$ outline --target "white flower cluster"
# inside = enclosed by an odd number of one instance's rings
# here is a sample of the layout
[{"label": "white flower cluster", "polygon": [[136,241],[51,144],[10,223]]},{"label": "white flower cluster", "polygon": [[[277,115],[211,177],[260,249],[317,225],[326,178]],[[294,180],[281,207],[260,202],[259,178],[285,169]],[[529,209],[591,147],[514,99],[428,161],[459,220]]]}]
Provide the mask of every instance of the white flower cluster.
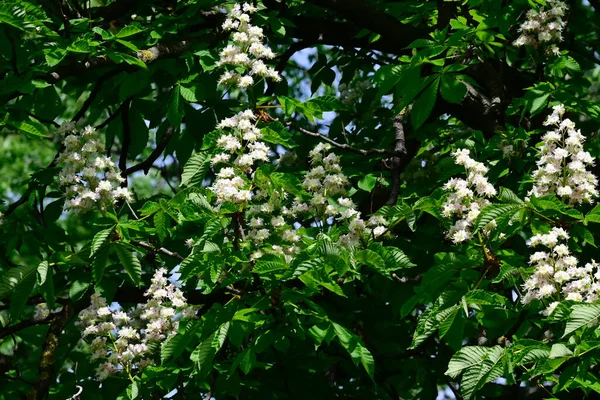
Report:
[{"label": "white flower cluster", "polygon": [[554,42],[562,41],[562,32],[566,24],[562,19],[568,9],[567,5],[563,2],[558,0],[546,0],[549,7],[547,10],[542,9],[538,10],[530,9],[527,13],[527,21],[524,22],[518,30],[523,33],[512,43],[515,47],[527,46],[538,47],[541,45],[548,45],[546,52],[556,55],[560,55],[560,51],[558,47]]},{"label": "white flower cluster", "polygon": [[[320,143],[310,153],[312,167],[306,174],[302,184],[303,188],[312,196],[308,204],[300,198],[296,198],[293,203],[291,209],[284,209],[282,214],[294,216],[304,214],[310,214],[323,224],[328,218],[336,218],[347,223],[349,232],[340,237],[339,243],[347,247],[359,246],[361,235],[372,235],[376,237],[380,236],[386,232],[386,219],[380,216],[373,216],[368,221],[364,221],[350,198],[344,196],[347,192],[346,188],[349,183],[348,179],[343,173],[340,164],[340,157],[333,153],[326,153],[331,149],[331,145]],[[329,203],[328,198],[337,198],[336,204]]]},{"label": "white flower cluster", "polygon": [[117,199],[132,200],[131,193],[126,189],[119,186],[124,180],[121,176],[117,167],[111,159],[103,155],[104,147],[99,133],[92,127],[88,125],[79,135],[73,124],[64,124],[60,131],[64,136],[64,150],[59,156],[57,162],[63,165],[58,177],[58,182],[60,186],[66,189],[66,203],[65,208],[81,212],[89,211],[97,206],[102,209],[114,203]]},{"label": "white flower cluster", "polygon": [[166,277],[167,269],[158,269],[152,279],[152,283],[145,295],[149,300],[126,312],[108,306],[105,299],[97,292],[91,297],[91,305],[80,313],[78,325],[83,327],[83,337],[94,336],[90,346],[92,360],[97,360],[101,362],[97,370],[97,378],[102,381],[109,376],[119,372],[124,372],[130,376],[147,366],[153,363],[151,357],[154,349],[168,338],[176,334],[178,330],[178,317],[182,314],[186,317],[194,317],[194,310],[186,304],[186,300],[181,291],[168,282]]},{"label": "white flower cluster", "polygon": [[[273,190],[271,194],[266,190],[262,189],[257,189],[254,198],[255,199],[263,202],[250,206],[247,211],[248,224],[249,228],[247,238],[253,241],[255,245],[261,248],[252,254],[253,259],[260,258],[264,252],[282,257],[289,263],[294,256],[300,249],[297,244],[301,241],[301,237],[292,226],[293,222],[284,217],[283,212],[287,212],[287,207],[282,207],[282,203],[287,197],[287,193],[282,190]],[[265,240],[271,238],[267,244]]]},{"label": "white flower cluster", "polygon": [[[470,152],[468,149],[459,149],[451,154],[455,157],[456,164],[464,166],[466,170],[466,179],[458,178],[452,178],[444,185],[444,189],[449,192],[449,196],[443,206],[442,215],[447,218],[458,217],[458,219],[453,226],[447,233],[447,237],[457,244],[471,239],[472,235],[471,228],[482,209],[491,203],[486,198],[496,195],[496,190],[492,184],[488,182],[486,175],[488,168],[482,163],[475,161],[469,156]],[[484,232],[488,232],[496,226],[494,220],[484,228]]]},{"label": "white flower cluster", "polygon": [[269,161],[270,148],[263,142],[259,141],[262,137],[260,129],[256,128],[253,122],[256,118],[251,110],[244,110],[233,117],[222,120],[216,127],[220,130],[228,130],[232,133],[223,135],[217,139],[217,146],[224,152],[215,155],[211,161],[213,166],[221,164],[227,165],[219,170],[216,174],[216,181],[208,188],[216,194],[218,203],[230,202],[236,204],[247,204],[252,198],[251,184],[245,176],[252,174],[254,165],[258,161]]},{"label": "white flower cluster", "polygon": [[273,68],[266,65],[262,59],[271,59],[275,57],[275,53],[267,46],[262,43],[264,36],[262,28],[250,24],[250,14],[254,13],[257,9],[248,3],[244,3],[242,7],[237,3],[233,8],[222,26],[225,31],[234,31],[231,36],[233,43],[226,46],[220,53],[220,59],[217,64],[218,66],[229,65],[239,68],[241,68],[247,73],[243,74],[233,71],[227,71],[219,78],[219,83],[235,85],[243,89],[255,84],[253,76],[258,76],[271,79],[277,82],[281,80],[279,73]]},{"label": "white flower cluster", "polygon": [[537,163],[538,167],[532,174],[534,181],[533,189],[528,193],[539,197],[551,194],[555,194],[571,204],[576,203],[592,203],[594,198],[598,196],[598,191],[596,187],[598,182],[597,177],[585,168],[594,164],[595,158],[591,156],[589,152],[584,151],[583,144],[585,138],[579,130],[575,130],[575,124],[567,118],[563,119],[565,109],[563,105],[558,105],[553,107],[554,112],[546,120],[544,125],[557,128],[547,132],[543,137],[543,143],[540,149],[541,156]]},{"label": "white flower cluster", "polygon": [[561,300],[593,302],[599,299],[600,293],[600,283],[596,282],[600,279],[600,272],[597,264],[594,260],[583,267],[577,267],[578,259],[571,255],[568,246],[563,242],[569,239],[568,233],[562,228],[554,227],[548,234],[536,234],[527,242],[530,247],[541,245],[547,248],[547,251],[539,251],[531,255],[529,263],[535,266],[535,273],[522,285],[525,292],[522,298],[522,303],[527,304],[534,300],[556,300],[549,304],[544,313],[548,315],[554,310]]}]

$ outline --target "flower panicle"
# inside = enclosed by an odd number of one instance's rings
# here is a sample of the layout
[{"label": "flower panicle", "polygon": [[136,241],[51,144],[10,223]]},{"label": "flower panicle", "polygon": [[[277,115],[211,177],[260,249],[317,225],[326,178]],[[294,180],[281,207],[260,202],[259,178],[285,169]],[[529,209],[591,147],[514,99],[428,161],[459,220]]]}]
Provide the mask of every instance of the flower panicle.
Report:
[{"label": "flower panicle", "polygon": [[[495,188],[488,180],[487,176],[488,168],[482,163],[471,158],[469,149],[458,149],[452,154],[455,159],[455,163],[464,167],[466,172],[466,179],[462,178],[451,178],[443,187],[449,194],[445,202],[442,207],[442,215],[446,218],[457,218],[454,224],[447,233],[447,237],[456,244],[470,240],[473,236],[472,229],[475,221],[484,207],[492,203],[487,199],[494,196],[498,193]],[[484,234],[488,234],[497,225],[493,219],[483,230]]]}]

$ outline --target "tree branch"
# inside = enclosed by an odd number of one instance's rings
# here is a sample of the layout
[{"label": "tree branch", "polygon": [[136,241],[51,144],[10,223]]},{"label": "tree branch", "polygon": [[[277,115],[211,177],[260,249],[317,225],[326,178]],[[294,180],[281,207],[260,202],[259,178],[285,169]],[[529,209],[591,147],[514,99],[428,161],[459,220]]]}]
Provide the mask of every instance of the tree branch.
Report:
[{"label": "tree branch", "polygon": [[22,321],[14,325],[8,326],[4,328],[0,329],[0,340],[17,332],[26,328],[33,326],[47,323],[52,320],[53,316],[51,314],[49,317],[41,320],[30,320]]},{"label": "tree branch", "polygon": [[174,127],[171,125],[169,125],[166,130],[160,141],[147,159],[125,170],[125,175],[127,176],[135,172],[142,170],[147,175],[153,164],[161,155],[167,146],[170,140],[174,133]]},{"label": "tree branch", "polygon": [[401,179],[400,179],[402,163],[402,157],[405,157],[407,153],[403,121],[405,116],[401,114],[394,118],[393,125],[395,136],[394,149],[393,151],[395,155],[392,157],[390,165],[391,171],[391,190],[386,203],[388,205],[394,205],[397,203],[400,193]]},{"label": "tree branch", "polygon": [[28,396],[28,399],[42,400],[48,397],[50,386],[56,379],[54,366],[56,353],[58,349],[61,334],[65,326],[71,318],[73,314],[73,310],[71,304],[66,304],[61,311],[55,314],[50,325],[48,332],[42,346],[42,355],[40,361],[38,373],[38,381],[33,386]]},{"label": "tree branch", "polygon": [[186,258],[175,252],[173,252],[163,247],[156,247],[146,242],[136,241],[131,241],[131,244],[148,250],[151,251],[161,253],[174,258],[179,259],[177,260],[182,261]]},{"label": "tree branch", "polygon": [[121,111],[123,134],[123,141],[119,160],[118,165],[121,171],[122,176],[126,180],[120,185],[123,187],[127,187],[127,176],[126,172],[127,166],[127,156],[131,142],[131,127],[129,121],[129,114],[131,102],[131,98],[127,98],[124,102],[122,111]]},{"label": "tree branch", "polygon": [[400,155],[405,153],[400,153],[396,151],[392,151],[384,149],[362,149],[356,148],[346,144],[339,143],[333,140],[322,134],[312,132],[300,127],[297,127],[298,130],[306,135],[318,138],[323,141],[330,144],[335,147],[353,152],[364,156],[373,154],[384,155]]},{"label": "tree branch", "polygon": [[121,71],[118,70],[112,70],[99,78],[96,82],[94,87],[80,109],[75,115],[71,121],[75,123],[79,121],[83,117],[85,113],[89,108],[97,96],[103,85],[105,81],[112,77],[116,75]]}]

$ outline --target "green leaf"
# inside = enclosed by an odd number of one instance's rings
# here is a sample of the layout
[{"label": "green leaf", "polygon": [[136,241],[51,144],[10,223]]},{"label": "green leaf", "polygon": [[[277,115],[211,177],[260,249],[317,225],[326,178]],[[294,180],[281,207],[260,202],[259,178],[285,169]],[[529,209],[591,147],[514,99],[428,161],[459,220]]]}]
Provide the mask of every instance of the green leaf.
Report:
[{"label": "green leaf", "polygon": [[288,132],[284,125],[278,122],[274,122],[265,127],[261,131],[263,138],[262,138],[265,142],[282,145],[287,148],[292,148],[297,146],[292,139],[292,134]]},{"label": "green leaf", "polygon": [[134,24],[132,24],[125,27],[119,31],[116,35],[116,37],[121,39],[127,37],[134,35],[138,33],[143,32],[144,31]]},{"label": "green leaf", "polygon": [[184,167],[181,179],[181,186],[200,187],[210,166],[210,159],[209,153],[203,152],[193,154]]},{"label": "green leaf", "polygon": [[90,44],[88,40],[80,38],[78,38],[75,42],[71,43],[67,48],[67,50],[72,52],[79,53],[89,53],[90,51]]},{"label": "green leaf", "polygon": [[41,286],[42,285],[44,284],[47,278],[49,269],[50,269],[48,262],[49,261],[43,261],[38,265],[37,270],[37,284]]},{"label": "green leaf", "polygon": [[100,250],[96,253],[95,257],[92,262],[92,275],[95,282],[98,283],[100,282],[103,276],[109,256],[110,251],[110,247],[105,247]]},{"label": "green leaf", "polygon": [[15,291],[20,290],[20,288],[26,286],[31,279],[35,280],[35,275],[37,271],[37,266],[29,264],[29,265],[13,267],[4,272],[0,277],[0,299],[3,299]]},{"label": "green leaf", "polygon": [[357,252],[355,255],[356,259],[364,264],[369,266],[388,278],[390,278],[389,271],[387,270],[385,260],[375,252],[371,250],[368,249]]},{"label": "green leaf", "polygon": [[152,201],[147,201],[139,210],[140,214],[143,216],[148,216],[153,214],[161,210],[161,207],[159,203]]},{"label": "green leaf", "polygon": [[596,223],[600,223],[600,204],[598,205],[597,205],[585,216],[584,223],[586,225],[590,222]]},{"label": "green leaf", "polygon": [[541,96],[535,98],[531,103],[530,111],[531,115],[534,115],[540,112],[546,107],[546,104],[550,95],[549,92],[548,94],[544,94]]},{"label": "green leaf", "polygon": [[281,261],[272,260],[268,261],[259,260],[254,267],[252,271],[257,274],[265,274],[273,272],[278,271],[284,270],[288,268],[288,266],[285,262]]},{"label": "green leaf", "polygon": [[153,218],[155,227],[158,235],[161,242],[163,242],[168,235],[169,237],[170,218],[167,213],[163,211],[158,211],[160,212],[155,213]]},{"label": "green leaf", "polygon": [[148,68],[146,64],[141,60],[136,57],[123,53],[118,53],[118,57],[123,61],[128,64],[137,66],[143,69],[147,69]]},{"label": "green leaf", "polygon": [[114,36],[112,33],[105,30],[98,26],[96,26],[92,28],[92,31],[98,34],[102,37],[103,40],[109,40],[113,38]]},{"label": "green leaf", "polygon": [[21,130],[22,131],[29,136],[34,137],[40,137],[44,138],[46,137],[42,131],[32,124],[27,122],[21,121],[10,121],[6,123],[13,126],[17,129]]},{"label": "green leaf", "polygon": [[600,317],[600,304],[576,304],[572,306],[572,311],[566,324],[565,331],[562,337],[564,338],[569,334],[585,326],[596,326]]},{"label": "green leaf", "polygon": [[340,296],[346,297],[341,288],[322,268],[318,270],[311,270],[304,273],[299,277],[300,280],[310,287],[316,284],[325,288]]},{"label": "green leaf", "polygon": [[503,375],[503,362],[506,354],[504,349],[499,346],[495,346],[490,348],[479,346],[469,346],[463,348],[452,357],[447,370],[445,374],[455,379],[461,374],[463,374],[461,382],[461,392],[466,399],[472,399],[476,391],[482,387],[486,383],[494,380]]},{"label": "green leaf", "polygon": [[573,351],[570,350],[565,344],[561,343],[555,343],[554,345],[553,343],[549,356],[549,358],[553,359],[554,358],[560,358],[569,357],[573,356]]},{"label": "green leaf", "polygon": [[461,103],[467,92],[467,88],[465,84],[459,81],[451,76],[446,75],[442,75],[441,79],[440,88],[440,92],[443,98],[448,102],[457,104]]},{"label": "green leaf", "polygon": [[97,252],[109,242],[109,239],[115,227],[112,227],[101,231],[96,234],[92,240],[90,257],[94,256]]},{"label": "green leaf", "polygon": [[179,89],[181,95],[186,101],[191,102],[198,102],[194,89],[182,86],[180,86]]},{"label": "green leaf", "polygon": [[239,362],[240,370],[245,374],[249,374],[252,370],[256,364],[257,360],[256,359],[256,354],[252,348],[248,348],[240,354],[240,364]]},{"label": "green leaf", "polygon": [[374,380],[375,366],[374,358],[370,352],[364,345],[358,336],[339,324],[332,322],[332,325],[339,340],[342,345],[349,353],[355,365],[356,365],[360,362],[371,379]]},{"label": "green leaf", "polygon": [[[133,44],[131,42],[119,39],[116,40],[116,41],[129,49],[137,53],[138,51],[139,53],[139,48]],[[143,64],[143,61],[142,62]]]},{"label": "green leaf", "polygon": [[519,198],[514,192],[507,188],[501,186],[498,197],[501,202],[505,203],[520,204],[524,204],[524,201]]},{"label": "green leaf", "polygon": [[436,102],[437,94],[438,90],[439,80],[437,79],[427,87],[420,96],[415,102],[412,108],[410,115],[411,121],[414,129],[418,129],[428,118],[432,111]]},{"label": "green leaf", "polygon": [[180,86],[176,85],[173,90],[170,97],[168,102],[167,117],[168,121],[176,128],[180,127],[182,120],[182,115],[183,111],[180,102]]},{"label": "green leaf", "polygon": [[270,178],[273,183],[276,187],[281,187],[287,192],[294,195],[299,197],[303,197],[306,193],[303,191],[301,182],[294,174],[286,173],[275,172],[270,174]]},{"label": "green leaf", "polygon": [[122,245],[119,244],[112,247],[116,253],[121,263],[134,284],[139,285],[141,281],[142,268],[139,260],[129,249]]},{"label": "green leaf", "polygon": [[366,174],[358,183],[358,187],[363,190],[370,193],[374,188],[376,184],[378,179],[376,175],[370,174]]},{"label": "green leaf", "polygon": [[223,324],[214,332],[202,341],[202,343],[191,353],[190,359],[197,364],[200,371],[201,376],[205,376],[209,373],[213,366],[212,363],[214,357],[222,346],[226,337],[229,327],[229,322]]},{"label": "green leaf", "polygon": [[475,228],[474,232],[478,231],[494,220],[509,216],[514,215],[514,213],[523,208],[523,204],[492,204],[483,208],[477,218],[474,224]]},{"label": "green leaf", "polygon": [[178,333],[174,336],[171,337],[162,344],[161,349],[161,364],[165,364],[169,361],[178,358],[195,337],[197,332],[201,325],[194,321],[189,321],[183,333]]}]

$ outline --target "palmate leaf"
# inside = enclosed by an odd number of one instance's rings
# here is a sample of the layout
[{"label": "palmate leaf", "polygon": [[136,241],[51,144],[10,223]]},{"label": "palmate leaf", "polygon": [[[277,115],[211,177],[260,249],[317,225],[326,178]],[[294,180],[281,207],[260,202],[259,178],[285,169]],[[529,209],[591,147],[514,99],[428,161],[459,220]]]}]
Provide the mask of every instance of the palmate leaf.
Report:
[{"label": "palmate leaf", "polygon": [[600,317],[600,304],[576,304],[572,306],[572,311],[567,321],[563,337],[564,337],[580,328],[587,326],[594,326],[598,324]]},{"label": "palmate leaf", "polygon": [[360,362],[366,371],[370,378],[374,380],[375,368],[375,362],[371,353],[364,345],[358,336],[344,327],[332,321],[332,325],[339,340],[342,345],[349,353],[355,365],[356,365]]},{"label": "palmate leaf", "polygon": [[505,203],[520,204],[524,204],[524,201],[519,198],[514,192],[507,188],[501,186],[498,197],[501,202]]},{"label": "palmate leaf", "polygon": [[9,3],[0,4],[0,26],[3,24],[7,24],[20,30],[24,30],[29,29],[34,27],[34,25],[25,19],[25,11],[20,5],[18,6],[13,4]]},{"label": "palmate leaf", "polygon": [[163,344],[161,348],[161,364],[164,364],[171,360],[180,356],[193,339],[201,325],[198,321],[189,321],[186,326],[183,333],[179,333],[171,337],[166,341]]},{"label": "palmate leaf", "polygon": [[112,226],[111,228],[103,230],[97,233],[92,240],[90,256],[94,256],[98,251],[108,243],[110,236],[114,229]]},{"label": "palmate leaf", "polygon": [[134,284],[139,285],[141,280],[142,268],[139,260],[132,251],[121,244],[117,244],[112,247],[117,255],[122,265]]},{"label": "palmate leaf", "polygon": [[7,270],[0,275],[0,299],[2,299],[16,291],[20,290],[23,287],[27,287],[33,278],[34,282],[38,266],[33,264],[27,265],[14,267]]},{"label": "palmate leaf", "polygon": [[273,260],[265,260],[263,261],[259,260],[255,266],[252,271],[257,274],[265,274],[273,272],[280,271],[284,270],[288,268],[288,266],[285,262],[281,261]]},{"label": "palmate leaf", "polygon": [[212,368],[212,362],[214,357],[224,344],[229,328],[230,324],[229,322],[225,322],[214,332],[202,341],[191,354],[190,359],[197,364],[201,376],[206,376]]},{"label": "palmate leaf", "polygon": [[199,187],[201,186],[210,165],[210,157],[208,152],[200,152],[192,155],[184,167],[181,179],[181,186]]},{"label": "palmate leaf", "polygon": [[465,399],[473,399],[476,390],[480,389],[484,384],[492,381],[500,377],[503,373],[506,350],[498,345],[491,348],[480,346],[468,346],[457,352],[452,358],[445,374],[455,379],[462,374],[461,386],[460,389]]},{"label": "palmate leaf", "polygon": [[475,228],[474,231],[476,232],[487,225],[492,221],[499,218],[507,216],[514,213],[523,208],[523,204],[493,204],[483,208],[477,218],[474,224]]},{"label": "palmate leaf", "polygon": [[[408,257],[399,249],[394,247],[388,246],[387,247],[375,242],[369,245],[369,250],[377,254],[384,262],[384,267],[378,271],[386,276],[391,272],[395,271],[399,269],[415,267],[417,264],[412,263]],[[369,262],[380,265],[379,260],[375,258],[375,261],[367,260],[367,264],[376,267],[376,265],[369,264]],[[358,257],[364,257],[367,255],[363,254]]]}]

